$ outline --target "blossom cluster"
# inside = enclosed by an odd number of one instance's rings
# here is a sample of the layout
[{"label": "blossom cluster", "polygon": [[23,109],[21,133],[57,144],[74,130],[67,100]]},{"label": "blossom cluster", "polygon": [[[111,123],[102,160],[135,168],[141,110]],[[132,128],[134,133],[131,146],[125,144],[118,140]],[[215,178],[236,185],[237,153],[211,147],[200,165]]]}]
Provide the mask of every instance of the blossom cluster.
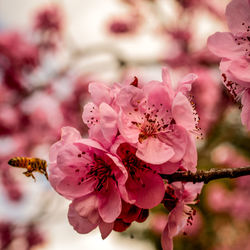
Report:
[{"label": "blossom cluster", "polygon": [[218,32],[208,38],[208,48],[216,55],[222,58],[220,65],[220,71],[221,69],[224,84],[236,100],[241,100],[242,108],[241,119],[243,124],[250,130],[250,73],[249,75],[250,67],[250,0],[233,0],[228,5],[226,9],[226,17],[229,28],[231,32]]},{"label": "blossom cluster", "polygon": [[172,249],[172,237],[179,233],[186,223],[191,223],[193,214],[192,209],[185,204],[193,203],[203,184],[191,184],[179,183],[172,185],[165,182],[159,174],[171,174],[179,170],[196,172],[197,152],[194,138],[201,134],[198,125],[198,118],[189,95],[192,83],[197,79],[196,74],[189,74],[182,79],[176,88],[172,87],[170,78],[167,68],[162,69],[162,81],[153,81],[143,84],[135,77],[133,81],[128,81],[123,84],[116,83],[110,86],[97,82],[90,83],[89,90],[92,100],[84,106],[82,117],[83,121],[88,127],[89,138],[83,138],[77,130],[71,127],[62,128],[61,140],[51,146],[50,153],[49,179],[51,184],[57,192],[72,202],[69,207],[68,218],[70,223],[78,233],[87,233],[99,226],[102,238],[106,238],[112,230],[123,232],[133,221],[142,222],[148,217],[148,210],[162,203],[171,212],[162,237],[162,245],[164,249]]}]

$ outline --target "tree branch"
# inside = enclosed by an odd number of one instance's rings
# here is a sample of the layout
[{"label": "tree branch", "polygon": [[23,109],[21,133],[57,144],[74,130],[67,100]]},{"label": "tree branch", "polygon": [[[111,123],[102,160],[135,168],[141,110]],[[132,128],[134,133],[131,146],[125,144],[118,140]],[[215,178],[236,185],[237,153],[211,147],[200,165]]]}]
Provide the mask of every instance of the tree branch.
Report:
[{"label": "tree branch", "polygon": [[201,170],[197,170],[197,172],[193,173],[189,171],[180,171],[170,175],[165,174],[161,174],[161,178],[168,180],[169,184],[170,183],[178,181],[191,182],[195,183],[200,182],[208,183],[210,181],[223,178],[235,178],[243,176],[250,175],[250,167],[248,166],[249,167],[233,168],[215,169],[211,169],[207,171]]}]

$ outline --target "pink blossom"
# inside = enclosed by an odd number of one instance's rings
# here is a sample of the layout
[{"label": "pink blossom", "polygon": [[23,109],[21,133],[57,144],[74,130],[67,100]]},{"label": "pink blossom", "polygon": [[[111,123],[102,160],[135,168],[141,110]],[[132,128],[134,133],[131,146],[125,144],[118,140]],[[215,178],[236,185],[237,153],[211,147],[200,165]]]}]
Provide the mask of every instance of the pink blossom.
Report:
[{"label": "pink blossom", "polygon": [[34,23],[35,29],[40,30],[44,32],[48,31],[53,32],[60,32],[62,28],[62,14],[59,8],[60,7],[56,5],[52,5],[40,10],[39,11],[36,15],[35,20],[35,25]]},{"label": "pink blossom", "polygon": [[249,109],[250,97],[249,93],[250,83],[250,77],[249,73],[250,67],[250,2],[247,0],[232,0],[228,5],[226,9],[226,16],[228,25],[231,32],[218,32],[208,38],[208,47],[213,53],[222,58],[220,65],[220,70],[221,68],[224,83],[234,97],[237,99],[241,98],[242,108],[242,112],[241,116],[243,124],[250,130],[250,114]]},{"label": "pink blossom", "polygon": [[[175,183],[170,189],[174,188],[174,193],[171,192],[171,196],[172,194],[174,199],[171,200],[175,203],[174,207],[171,211],[168,216],[168,220],[162,235],[161,240],[163,250],[173,250],[173,237],[180,233],[184,228],[188,224],[192,225],[193,216],[195,215],[195,211],[186,204],[195,204],[196,202],[194,201],[199,193],[200,193],[204,183],[196,183],[198,184],[188,183],[185,184],[181,183]],[[171,201],[168,197],[163,201],[165,206],[168,206]],[[169,192],[167,188],[167,192]]]},{"label": "pink blossom", "polygon": [[51,49],[55,49],[60,41],[59,39],[61,35],[63,27],[63,15],[62,11],[59,7],[59,5],[54,5],[50,5],[45,7],[37,12],[35,17],[34,20],[34,29],[36,33],[38,46],[41,49],[47,50]]},{"label": "pink blossom", "polygon": [[117,124],[117,113],[111,106],[114,98],[114,94],[113,89],[110,88],[101,83],[89,83],[89,91],[94,102],[90,102],[85,105],[82,117],[83,121],[89,128],[89,134],[90,138],[96,139],[106,148],[110,147],[118,131]]},{"label": "pink blossom", "polygon": [[[124,197],[125,201],[132,203],[141,208],[149,209],[154,207],[159,204],[162,200],[164,196],[165,190],[163,181],[161,177],[157,173],[151,165],[139,159],[136,155],[136,148],[135,148],[124,141],[125,140],[118,139],[116,143],[114,144],[113,149],[120,158],[128,173],[128,178],[125,185],[128,197]],[[173,171],[176,171],[175,167]]]},{"label": "pink blossom", "polygon": [[152,81],[144,85],[140,88],[131,85],[123,87],[117,95],[116,101],[120,108],[118,124],[119,131],[126,141],[135,145],[137,149],[136,156],[147,163],[154,164],[162,164],[167,162],[175,164],[177,170],[179,166],[189,170],[195,171],[197,156],[194,140],[190,133],[197,133],[197,125],[195,121],[194,111],[187,97],[185,96],[187,92],[191,90],[191,83],[196,79],[195,75],[191,74],[185,77],[182,81],[177,90],[174,90],[171,85],[170,78],[166,69],[163,69],[162,76],[164,82]]},{"label": "pink blossom", "polygon": [[121,211],[121,192],[125,192],[124,185],[127,178],[126,170],[117,158],[109,153],[98,143],[90,139],[82,139],[80,134],[76,129],[69,127],[62,128],[62,135],[61,140],[54,144],[50,150],[50,159],[51,163],[49,169],[49,180],[56,191],[65,197],[73,200],[69,208],[69,212],[68,216],[70,224],[80,233],[87,233],[99,226],[103,239],[112,231],[113,223],[119,215]]}]

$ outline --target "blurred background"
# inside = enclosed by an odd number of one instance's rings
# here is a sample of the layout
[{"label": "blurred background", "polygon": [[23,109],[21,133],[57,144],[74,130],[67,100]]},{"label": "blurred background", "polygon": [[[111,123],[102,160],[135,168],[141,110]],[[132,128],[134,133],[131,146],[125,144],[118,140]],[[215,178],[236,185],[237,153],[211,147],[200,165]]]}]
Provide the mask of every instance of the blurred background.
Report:
[{"label": "blurred background", "polygon": [[[240,120],[240,105],[234,102],[221,83],[221,77],[218,67],[220,61],[207,50],[206,43],[208,36],[218,31],[226,31],[227,27],[224,13],[228,0],[91,0],[63,0],[57,1],[33,0],[0,0],[0,200],[0,250],[30,249],[59,250],[68,249],[94,249],[149,250],[160,249],[160,236],[166,222],[167,212],[161,205],[151,211],[147,222],[134,224],[124,233],[113,232],[104,242],[97,230],[85,236],[77,234],[68,223],[67,216],[68,202],[52,189],[44,176],[36,174],[36,182],[22,175],[23,169],[10,168],[7,163],[10,158],[17,156],[39,157],[48,160],[49,146],[60,138],[60,128],[66,125],[76,127],[86,136],[87,129],[81,119],[83,105],[89,100],[88,83],[92,81],[100,81],[110,84],[114,82],[125,82],[137,76],[140,82],[161,79],[161,67],[168,66],[174,85],[187,73],[196,73],[199,77],[192,90],[193,99],[200,118],[200,125],[203,132],[203,140],[196,140],[199,153],[199,169],[248,166],[250,162],[250,138]],[[211,182],[203,189],[199,204],[194,207],[197,212],[192,226],[188,226],[183,234],[177,237],[174,242],[175,249],[228,250],[250,250],[250,177],[242,177],[235,180],[224,180]]]}]

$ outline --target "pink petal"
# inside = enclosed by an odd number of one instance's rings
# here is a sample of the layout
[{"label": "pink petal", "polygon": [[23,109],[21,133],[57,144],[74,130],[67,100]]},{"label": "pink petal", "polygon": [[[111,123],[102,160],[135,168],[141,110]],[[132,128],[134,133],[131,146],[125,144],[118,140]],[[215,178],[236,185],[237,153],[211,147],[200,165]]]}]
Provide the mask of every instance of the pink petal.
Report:
[{"label": "pink petal", "polygon": [[57,186],[60,182],[65,176],[65,174],[59,169],[57,164],[55,163],[50,163],[48,168],[49,172],[49,181],[52,186],[55,190],[57,190]]},{"label": "pink petal", "polygon": [[181,166],[181,165],[182,164],[178,163],[167,162],[159,165],[150,165],[151,169],[155,171],[160,174],[172,174],[176,172]]},{"label": "pink petal", "polygon": [[[228,25],[230,29],[233,33],[242,32],[246,32],[246,28],[249,24],[250,26],[250,4],[248,0],[233,0],[227,5],[226,12],[226,16]],[[245,23],[245,25],[242,25],[242,23]]]},{"label": "pink petal", "polygon": [[186,130],[182,127],[177,125],[175,125],[173,129],[173,132],[169,133],[159,133],[157,137],[163,142],[170,146],[171,146],[174,151],[174,156],[169,160],[174,163],[180,161],[183,157],[186,151],[188,140],[188,134]]},{"label": "pink petal", "polygon": [[105,139],[109,142],[111,143],[112,141],[115,137],[117,133],[117,119],[118,115],[117,114],[109,105],[105,103],[101,103],[100,107],[99,105],[100,115],[100,123],[101,129]]},{"label": "pink petal", "polygon": [[104,239],[112,232],[112,231],[114,224],[115,223],[106,223],[103,221],[102,220],[99,224],[99,229],[103,240]]},{"label": "pink petal", "polygon": [[106,85],[102,83],[98,82],[93,82],[89,84],[89,91],[91,95],[92,99],[95,104],[99,106],[102,102],[104,102],[108,104],[110,104],[112,100],[111,94],[110,92],[110,88]]},{"label": "pink petal", "polygon": [[98,193],[99,203],[98,210],[99,208],[99,213],[104,222],[109,223],[111,223],[115,221],[115,220],[119,215],[121,211],[121,200],[118,188],[117,187],[115,181],[109,178],[108,183],[108,189],[105,190]]},{"label": "pink petal", "polygon": [[97,227],[98,223],[92,223],[87,219],[82,217],[78,214],[74,208],[74,207],[71,202],[69,207],[68,216],[69,223],[74,227],[74,231],[75,230],[79,233],[84,234],[88,233]]},{"label": "pink petal", "polygon": [[90,128],[94,126],[95,126],[96,122],[97,124],[96,120],[99,120],[100,117],[99,110],[98,106],[91,102],[88,102],[84,107],[83,113],[82,115],[82,119],[85,124]]},{"label": "pink petal", "polygon": [[243,94],[241,102],[243,106],[242,109],[241,116],[242,124],[246,126],[249,131],[250,131],[250,90],[245,90],[247,91]]},{"label": "pink petal", "polygon": [[78,199],[75,199],[72,204],[75,210],[81,217],[86,218],[93,224],[95,224],[99,223],[100,219],[100,217],[98,213],[98,199],[96,193],[91,193],[93,194],[90,194]]},{"label": "pink petal", "polygon": [[[69,145],[65,145],[63,150],[60,151],[57,157],[57,164],[61,171],[66,174],[69,175],[73,176],[77,173],[75,173],[76,169],[80,170],[81,172],[85,172],[85,165],[93,160],[87,155],[84,156],[84,158],[80,157],[78,157],[79,153],[81,156],[82,151],[80,151],[77,147],[72,144],[67,144]],[[88,148],[85,146],[83,151],[84,151]]]},{"label": "pink petal", "polygon": [[162,235],[161,240],[163,250],[172,250],[173,248],[173,237],[180,233],[180,232],[184,227],[186,223],[188,216],[188,215],[184,213],[184,204],[181,202],[179,202],[175,208],[170,212],[168,216],[168,220],[165,228]]},{"label": "pink petal", "polygon": [[162,105],[165,109],[169,109],[171,106],[171,102],[172,98],[167,90],[166,86],[159,82],[152,81],[144,85],[143,88],[145,94],[148,98],[148,105],[151,106],[161,107]]},{"label": "pink petal", "polygon": [[152,208],[158,205],[162,200],[164,196],[165,192],[164,184],[162,179],[158,174],[154,174],[153,171],[143,171],[145,172],[141,172],[140,179],[140,181],[135,180],[135,181],[131,178],[129,178],[126,184],[126,187],[128,191],[131,198],[136,200],[135,205],[141,208],[148,209]]},{"label": "pink petal", "polygon": [[185,169],[190,171],[192,172],[196,172],[197,160],[197,151],[195,142],[194,138],[190,135],[188,135],[188,141],[186,151],[184,156],[182,160],[182,165]]},{"label": "pink petal", "polygon": [[127,115],[121,111],[120,110],[118,121],[118,127],[121,134],[127,142],[132,143],[136,143],[138,142],[138,138],[140,131],[136,126],[131,124],[131,118]]},{"label": "pink petal", "polygon": [[209,37],[208,40],[207,45],[209,50],[216,55],[220,57],[222,57],[230,59],[234,59],[239,58],[242,54],[243,56],[244,52],[241,47],[236,44],[234,36],[231,33],[227,32],[216,32],[216,33]]},{"label": "pink petal", "polygon": [[130,86],[123,87],[120,91],[117,97],[116,102],[124,111],[129,112],[131,108],[132,109],[138,106],[138,103],[140,103],[144,97],[143,91],[139,88],[129,85]]},{"label": "pink petal", "polygon": [[108,158],[112,160],[112,162],[111,164],[115,163],[114,164],[116,165],[116,169],[114,169],[114,172],[115,178],[118,182],[118,186],[123,185],[125,185],[126,182],[128,177],[128,174],[126,169],[120,160],[115,156],[111,154],[107,153]]},{"label": "pink petal", "polygon": [[191,130],[195,129],[195,124],[194,120],[193,109],[187,98],[180,92],[178,92],[173,101],[172,106],[172,111],[173,117],[176,123],[176,124],[181,126],[187,130]]},{"label": "pink petal", "polygon": [[167,91],[168,92],[171,99],[174,97],[174,91],[172,87],[172,83],[170,75],[167,68],[165,67],[163,67],[162,70],[162,77],[163,83]]},{"label": "pink petal", "polygon": [[102,131],[102,127],[101,127],[100,123],[99,123],[94,126],[92,126],[89,130],[89,138],[90,138],[99,142],[100,142],[101,145],[106,149],[107,149],[111,146],[111,142],[113,141],[107,141]]},{"label": "pink petal", "polygon": [[243,87],[250,88],[250,62],[249,62],[245,60],[241,59],[242,60],[236,60],[231,63],[228,69],[229,72],[233,75],[235,79],[240,80],[236,82],[238,83]]},{"label": "pink petal", "polygon": [[170,238],[168,235],[168,230],[166,226],[162,234],[161,239],[161,245],[163,250],[173,250],[173,238]]},{"label": "pink petal", "polygon": [[59,151],[64,145],[78,140],[81,139],[81,135],[80,135],[79,131],[72,127],[63,127],[61,130],[61,140],[57,142],[51,146],[49,152],[49,156],[50,162],[52,162],[56,161],[57,155]]},{"label": "pink petal", "polygon": [[185,183],[185,190],[187,190],[188,194],[188,195],[184,200],[185,203],[191,203],[196,199],[198,194],[200,194],[202,189],[204,185],[204,183],[202,182],[200,183]]},{"label": "pink petal", "polygon": [[167,67],[163,67],[162,70],[162,77],[163,83],[170,85],[172,88],[171,78],[168,70]]},{"label": "pink petal", "polygon": [[168,161],[174,155],[174,151],[171,147],[166,144],[162,142],[157,138],[151,137],[150,137],[137,144],[137,149],[136,156],[147,163],[154,164],[162,164]]},{"label": "pink petal", "polygon": [[76,141],[80,139],[81,139],[81,135],[79,131],[76,129],[72,127],[66,126],[68,127],[63,127],[61,130],[61,137],[63,141],[68,143]]},{"label": "pink petal", "polygon": [[86,150],[86,146],[106,152],[106,150],[96,141],[91,139],[85,138],[83,139],[82,139],[75,143],[73,144],[76,145],[80,150],[84,151]]},{"label": "pink petal", "polygon": [[[81,178],[79,176],[79,179],[74,176],[67,176],[61,181],[59,183],[56,190],[61,194],[64,196],[72,198],[77,198],[90,193],[93,192],[93,191],[95,187],[95,183],[93,180],[89,181],[81,182]],[[81,183],[81,185],[77,185],[80,183]]]},{"label": "pink petal", "polygon": [[177,92],[181,92],[185,95],[186,95],[191,91],[192,85],[192,83],[199,77],[195,74],[191,73],[187,75],[183,78],[182,79],[179,83],[178,85]]}]

